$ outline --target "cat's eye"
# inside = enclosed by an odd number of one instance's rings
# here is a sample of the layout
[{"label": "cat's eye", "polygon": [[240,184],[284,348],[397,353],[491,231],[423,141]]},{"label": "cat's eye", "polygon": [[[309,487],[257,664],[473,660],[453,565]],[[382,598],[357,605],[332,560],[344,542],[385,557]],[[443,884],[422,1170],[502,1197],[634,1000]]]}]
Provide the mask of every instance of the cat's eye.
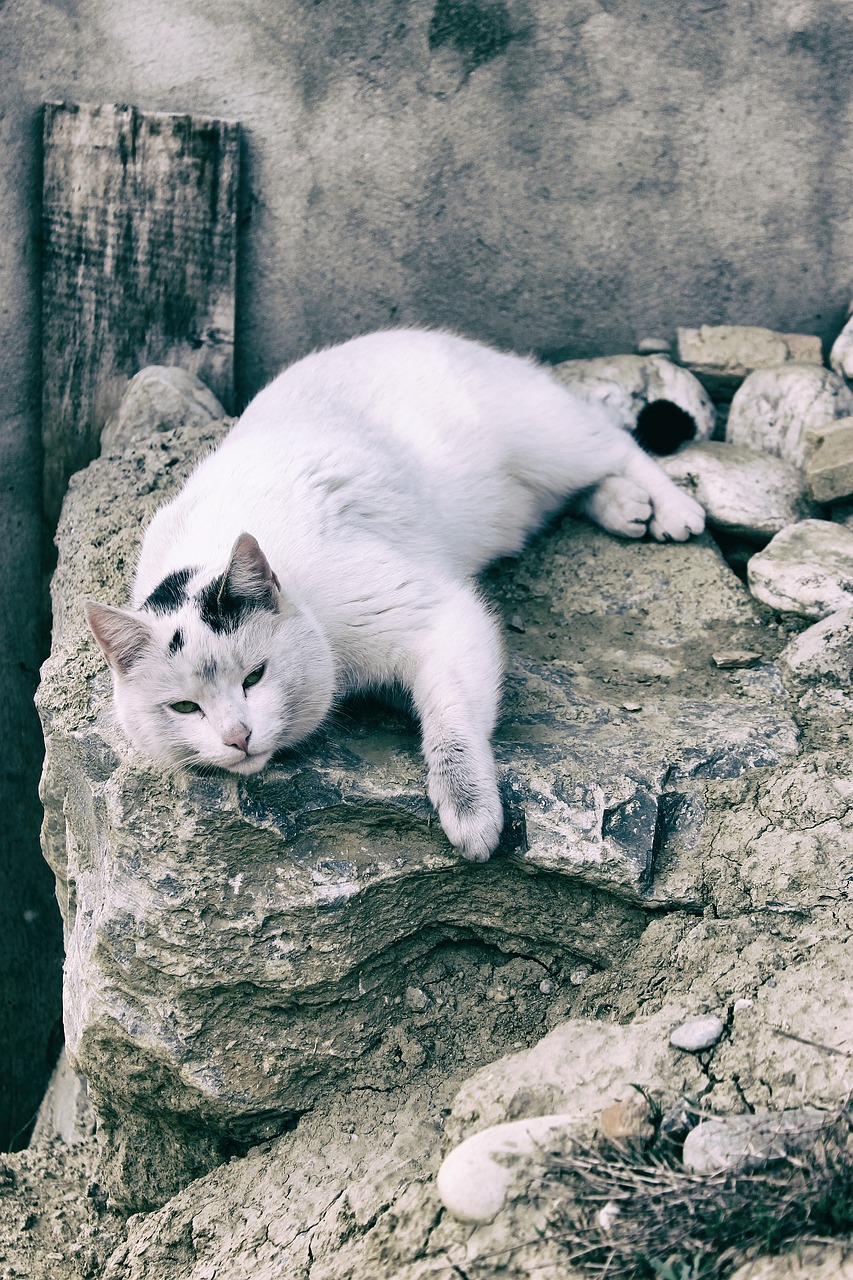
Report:
[{"label": "cat's eye", "polygon": [[192,701],[184,700],[186,701],[180,701],[170,704],[172,710],[180,714],[185,715],[200,712],[201,708],[198,704]]},{"label": "cat's eye", "polygon": [[262,664],[247,675],[243,682],[242,687],[244,691],[258,683],[264,675],[265,669],[265,664]]}]

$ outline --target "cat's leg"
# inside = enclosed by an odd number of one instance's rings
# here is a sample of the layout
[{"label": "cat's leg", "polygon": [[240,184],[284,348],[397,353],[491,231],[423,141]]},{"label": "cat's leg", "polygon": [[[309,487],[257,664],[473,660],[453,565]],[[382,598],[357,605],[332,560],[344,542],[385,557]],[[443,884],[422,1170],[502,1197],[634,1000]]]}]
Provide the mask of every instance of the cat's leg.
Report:
[{"label": "cat's leg", "polygon": [[471,861],[485,861],[497,846],[504,820],[490,740],[497,716],[503,665],[499,630],[472,586],[454,586],[432,611],[429,622],[415,638],[406,677],[421,724],[423,750],[428,772],[428,792],[448,839]]},{"label": "cat's leg", "polygon": [[630,447],[621,461],[619,471],[607,476],[576,503],[576,508],[606,530],[620,536],[636,538],[643,536],[647,530],[658,541],[685,541],[692,535],[702,533],[705,523],[705,512],[698,502],[674,484],[653,458],[649,456],[626,434]]},{"label": "cat's leg", "polygon": [[676,485],[666,474],[654,459],[645,453],[632,439],[633,448],[629,454],[624,468],[619,479],[636,484],[648,494],[652,508],[652,516],[647,527],[652,537],[659,541],[685,541],[692,535],[702,534],[705,526],[705,512],[699,503]]},{"label": "cat's leg", "polygon": [[541,515],[554,510],[559,502],[574,498],[573,505],[609,531],[625,537],[641,537],[647,530],[657,539],[683,541],[704,529],[704,511],[692,497],[676,487],[655,460],[647,455],[606,405],[585,402],[550,379],[529,380],[530,398],[522,402],[517,416],[527,425],[514,439],[509,475],[530,493],[542,495]]}]

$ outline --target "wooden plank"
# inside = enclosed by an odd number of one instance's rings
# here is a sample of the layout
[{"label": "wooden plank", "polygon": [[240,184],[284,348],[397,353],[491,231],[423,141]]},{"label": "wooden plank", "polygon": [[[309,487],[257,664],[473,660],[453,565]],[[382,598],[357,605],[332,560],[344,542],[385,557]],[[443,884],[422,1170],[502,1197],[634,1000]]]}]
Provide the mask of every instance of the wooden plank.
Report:
[{"label": "wooden plank", "polygon": [[230,412],[233,406],[237,204],[240,140],[239,125],[231,121],[140,111],[131,106],[48,103],[44,111],[43,258],[42,262],[44,505],[46,520],[54,527],[69,476],[99,454],[99,433],[131,376],[147,364],[179,365],[201,377]]}]

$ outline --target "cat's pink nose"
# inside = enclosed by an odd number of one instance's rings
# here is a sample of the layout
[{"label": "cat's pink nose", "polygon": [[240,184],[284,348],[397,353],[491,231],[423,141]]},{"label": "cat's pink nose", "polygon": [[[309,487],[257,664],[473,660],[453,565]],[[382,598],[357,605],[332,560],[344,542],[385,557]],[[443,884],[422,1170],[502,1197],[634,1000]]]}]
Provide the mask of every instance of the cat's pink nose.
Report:
[{"label": "cat's pink nose", "polygon": [[251,735],[251,731],[241,727],[238,729],[233,730],[224,736],[223,740],[226,745],[233,746],[248,754],[248,745]]}]

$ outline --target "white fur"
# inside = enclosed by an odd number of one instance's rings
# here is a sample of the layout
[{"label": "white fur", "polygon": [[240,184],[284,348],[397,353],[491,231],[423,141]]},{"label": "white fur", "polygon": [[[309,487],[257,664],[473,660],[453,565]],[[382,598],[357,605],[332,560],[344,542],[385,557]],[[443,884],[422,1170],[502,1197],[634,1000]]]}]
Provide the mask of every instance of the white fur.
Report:
[{"label": "white fur", "polygon": [[[163,763],[209,763],[247,774],[263,767],[276,749],[299,740],[320,723],[337,695],[352,688],[399,682],[410,691],[421,723],[429,791],[449,839],[470,859],[486,859],[498,842],[503,819],[490,743],[497,712],[502,668],[500,637],[472,579],[491,559],[519,551],[530,533],[580,491],[589,516],[616,534],[682,540],[703,529],[702,508],[675,487],[601,405],[586,404],[533,363],[445,333],[399,330],[373,334],[307,357],[284,372],[256,397],[220,447],[201,462],[176,497],[156,513],[144,536],[133,593],[133,618],[143,620],[151,636],[128,671],[114,669],[117,710],[130,738]],[[223,573],[236,538],[246,530],[255,536],[281,586],[277,612],[254,611],[233,635],[216,635],[200,621],[195,602],[160,618],[139,607],[169,572],[197,566],[190,594]],[[262,662],[268,664],[261,682],[244,691],[241,681]],[[169,705],[188,699],[203,711],[179,716]],[[186,643],[174,656],[166,649],[177,627]],[[202,680],[197,673],[214,660],[217,680]],[[251,733],[248,752],[227,742]]]}]

